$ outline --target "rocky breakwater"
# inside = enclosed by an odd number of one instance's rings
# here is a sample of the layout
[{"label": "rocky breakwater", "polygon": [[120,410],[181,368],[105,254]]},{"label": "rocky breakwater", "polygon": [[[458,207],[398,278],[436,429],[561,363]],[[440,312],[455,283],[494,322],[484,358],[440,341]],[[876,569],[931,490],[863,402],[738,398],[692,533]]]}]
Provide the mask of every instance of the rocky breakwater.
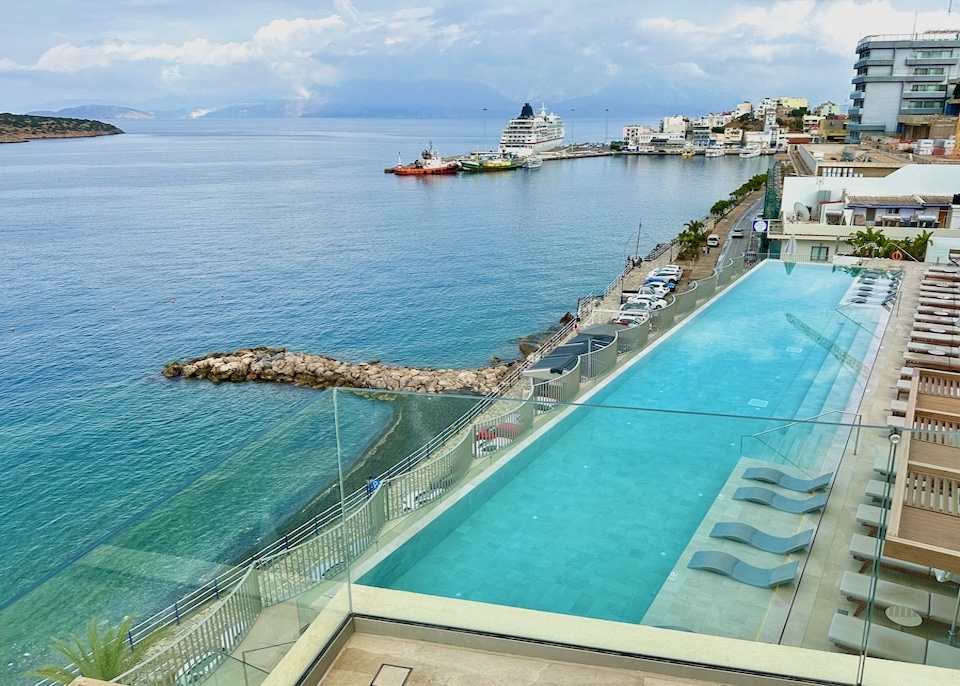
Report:
[{"label": "rocky breakwater", "polygon": [[183,362],[168,362],[163,371],[164,377],[204,378],[214,383],[254,381],[286,383],[317,388],[342,387],[388,390],[400,390],[433,393],[448,392],[466,392],[484,394],[494,391],[510,369],[510,365],[500,365],[479,369],[434,369],[401,367],[375,362],[354,364],[322,356],[292,352],[276,347],[244,348],[233,353],[215,353]]}]

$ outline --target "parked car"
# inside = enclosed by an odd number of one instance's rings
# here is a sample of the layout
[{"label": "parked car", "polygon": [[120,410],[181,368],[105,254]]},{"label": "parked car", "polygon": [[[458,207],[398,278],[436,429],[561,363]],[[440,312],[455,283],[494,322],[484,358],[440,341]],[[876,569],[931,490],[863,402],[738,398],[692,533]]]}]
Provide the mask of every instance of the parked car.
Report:
[{"label": "parked car", "polygon": [[649,276],[646,280],[643,285],[648,286],[658,284],[666,286],[671,291],[675,290],[676,286],[676,282],[664,276]]},{"label": "parked car", "polygon": [[662,298],[670,293],[670,289],[665,285],[655,283],[639,287],[635,295],[639,296],[642,295],[651,295]]},{"label": "parked car", "polygon": [[650,274],[650,276],[666,277],[669,281],[678,282],[682,276],[682,270],[678,267],[666,266],[653,270]]},{"label": "parked car", "polygon": [[706,245],[709,247],[719,247],[720,243],[720,237],[715,234],[710,234],[707,238]]},{"label": "parked car", "polygon": [[648,311],[631,311],[629,312],[620,312],[616,318],[612,320],[613,324],[624,326],[631,326],[641,324],[649,319],[649,315]]},{"label": "parked car", "polygon": [[630,299],[627,303],[621,306],[621,312],[635,310],[652,310],[661,309],[667,306],[666,300],[652,296],[648,297],[639,296]]}]

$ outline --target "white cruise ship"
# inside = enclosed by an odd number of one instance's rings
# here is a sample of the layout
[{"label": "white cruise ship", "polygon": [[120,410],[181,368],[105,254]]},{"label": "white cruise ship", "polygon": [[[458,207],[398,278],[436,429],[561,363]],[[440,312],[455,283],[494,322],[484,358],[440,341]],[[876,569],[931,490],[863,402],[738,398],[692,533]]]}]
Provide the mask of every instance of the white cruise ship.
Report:
[{"label": "white cruise ship", "polygon": [[535,114],[530,104],[525,103],[518,117],[510,121],[503,131],[500,142],[500,149],[505,152],[509,152],[522,156],[558,147],[564,138],[565,132],[562,119],[556,114],[547,114],[546,109],[542,106],[540,112]]}]

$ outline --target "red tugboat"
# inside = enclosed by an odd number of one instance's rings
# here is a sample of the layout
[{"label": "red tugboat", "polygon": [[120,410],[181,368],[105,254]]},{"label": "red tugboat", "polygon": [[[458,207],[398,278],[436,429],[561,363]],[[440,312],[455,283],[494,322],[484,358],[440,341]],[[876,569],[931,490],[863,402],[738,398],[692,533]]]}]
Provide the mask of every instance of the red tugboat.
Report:
[{"label": "red tugboat", "polygon": [[456,161],[445,162],[441,156],[437,151],[433,150],[431,144],[431,147],[423,151],[420,159],[409,165],[401,165],[398,158],[398,165],[393,172],[398,175],[420,175],[453,174],[460,170],[460,164]]}]

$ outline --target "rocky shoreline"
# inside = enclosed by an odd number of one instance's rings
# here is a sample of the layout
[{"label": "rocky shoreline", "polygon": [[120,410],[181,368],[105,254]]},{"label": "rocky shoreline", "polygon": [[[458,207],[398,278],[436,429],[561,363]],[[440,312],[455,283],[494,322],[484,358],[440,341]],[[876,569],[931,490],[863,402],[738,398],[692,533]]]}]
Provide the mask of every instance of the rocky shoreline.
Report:
[{"label": "rocky shoreline", "polygon": [[182,362],[170,362],[163,368],[163,375],[168,378],[176,377],[205,379],[214,383],[254,381],[284,383],[323,389],[333,387],[340,387],[432,393],[453,392],[475,393],[485,395],[496,390],[500,382],[511,369],[511,365],[504,364],[478,369],[436,369],[393,366],[377,361],[355,364],[328,357],[287,351],[284,347],[257,347],[241,349],[232,353],[214,353]]}]

